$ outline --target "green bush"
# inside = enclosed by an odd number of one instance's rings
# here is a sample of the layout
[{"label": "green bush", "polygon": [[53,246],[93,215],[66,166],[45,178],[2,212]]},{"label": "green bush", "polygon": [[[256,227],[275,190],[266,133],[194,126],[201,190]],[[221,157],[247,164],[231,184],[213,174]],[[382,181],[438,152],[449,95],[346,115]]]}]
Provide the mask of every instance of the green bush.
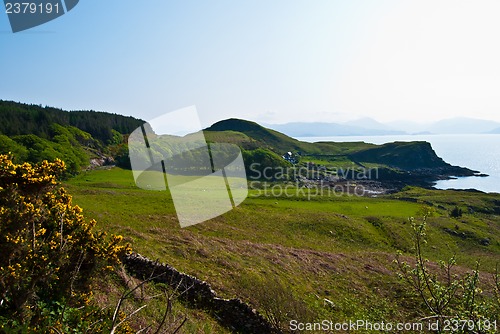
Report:
[{"label": "green bush", "polygon": [[[441,272],[432,270],[428,260],[424,256],[424,249],[427,242],[426,231],[426,224],[427,216],[424,216],[423,222],[418,222],[410,217],[410,221],[413,232],[414,258],[413,264],[403,261],[401,252],[397,255],[396,263],[399,269],[398,275],[419,299],[424,305],[422,312],[425,312],[423,319],[434,319],[438,324],[437,332],[456,333],[474,332],[485,333],[495,333],[497,329],[492,326],[485,326],[485,324],[493,324],[499,321],[500,307],[498,300],[499,285],[498,280],[498,270],[494,276],[496,287],[492,293],[483,293],[480,283],[479,261],[473,271],[459,276],[454,270],[456,265],[455,256],[446,261],[438,261]],[[466,324],[465,328],[456,330],[444,329],[447,323],[458,323],[462,325]],[[496,300],[492,297],[496,294]],[[480,327],[482,330],[477,331]]]},{"label": "green bush", "polygon": [[72,203],[72,198],[57,182],[57,176],[64,172],[65,164],[60,160],[56,160],[52,163],[45,161],[38,165],[32,165],[28,163],[16,164],[6,155],[0,155],[0,255],[0,331],[5,332],[48,332],[47,328],[54,328],[53,333],[68,332],[65,328],[70,325],[72,329],[88,326],[88,322],[103,319],[104,313],[99,308],[91,305],[92,291],[89,280],[97,270],[113,270],[112,265],[119,263],[119,257],[130,250],[127,245],[122,245],[120,236],[106,237],[105,233],[94,231],[95,221],[86,221],[82,214],[82,209]]},{"label": "green bush", "polygon": [[450,215],[450,217],[455,218],[460,218],[463,214],[463,212],[461,208],[457,206],[456,206],[451,210]]}]

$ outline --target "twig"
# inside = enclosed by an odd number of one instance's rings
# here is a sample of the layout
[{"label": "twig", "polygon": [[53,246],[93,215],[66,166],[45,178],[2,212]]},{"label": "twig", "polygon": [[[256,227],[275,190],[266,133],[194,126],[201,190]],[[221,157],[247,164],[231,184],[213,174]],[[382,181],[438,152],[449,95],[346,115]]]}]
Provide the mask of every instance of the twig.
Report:
[{"label": "twig", "polygon": [[172,334],[176,334],[181,328],[185,323],[186,322],[188,318],[186,316],[183,321]]},{"label": "twig", "polygon": [[135,287],[131,289],[122,295],[122,296],[119,300],[115,309],[112,320],[112,327],[115,324],[117,319],[118,313],[123,303],[128,297],[131,294],[136,290],[141,287],[148,282],[149,282],[165,274],[166,273],[162,273],[156,276],[152,277],[151,277],[143,281]]},{"label": "twig", "polygon": [[171,296],[169,295],[165,292],[165,296],[167,297],[167,306],[163,316],[162,320],[159,325],[157,329],[154,333],[154,334],[158,334],[160,330],[163,326],[169,313],[170,313],[172,305]]},{"label": "twig", "polygon": [[121,321],[115,326],[112,329],[110,333],[110,334],[114,334],[116,329],[123,323],[129,319],[131,317],[146,307],[147,307],[147,304],[140,307],[128,315]]}]

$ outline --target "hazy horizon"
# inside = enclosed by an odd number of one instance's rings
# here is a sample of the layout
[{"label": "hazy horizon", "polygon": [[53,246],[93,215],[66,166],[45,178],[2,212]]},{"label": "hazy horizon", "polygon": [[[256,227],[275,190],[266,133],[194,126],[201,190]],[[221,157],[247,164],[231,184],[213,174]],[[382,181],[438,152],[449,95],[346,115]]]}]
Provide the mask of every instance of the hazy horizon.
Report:
[{"label": "hazy horizon", "polygon": [[500,122],[495,120],[478,118],[472,117],[463,117],[461,116],[445,118],[429,121],[418,121],[407,119],[398,119],[391,121],[379,121],[376,117],[366,116],[359,116],[361,117],[350,119],[352,120],[329,121],[325,122],[321,121],[296,121],[288,122],[280,123],[282,122],[270,123],[264,122],[264,124],[277,124],[300,123],[307,123],[311,124],[316,123],[333,123],[342,124],[354,122],[365,119],[370,119],[384,125],[389,125],[394,123],[405,122],[412,123],[420,125],[428,125],[439,122],[443,121],[459,119],[485,121],[493,123],[500,123]]},{"label": "hazy horizon", "polygon": [[499,26],[500,3],[493,1],[474,3],[467,1],[382,1],[336,2],[326,1],[289,3],[285,1],[240,3],[219,0],[208,3],[182,2],[146,2],[140,6],[131,1],[111,0],[104,2],[81,2],[75,9],[58,19],[25,32],[11,34],[6,14],[0,16],[0,34],[5,52],[0,55],[4,79],[0,83],[1,99],[53,106],[69,110],[90,109],[134,116],[146,120],[193,104],[197,107],[203,126],[231,117],[271,124],[295,122],[345,122],[369,116],[382,123],[406,120],[423,124],[456,117],[467,117],[500,122],[500,45],[494,43]]}]

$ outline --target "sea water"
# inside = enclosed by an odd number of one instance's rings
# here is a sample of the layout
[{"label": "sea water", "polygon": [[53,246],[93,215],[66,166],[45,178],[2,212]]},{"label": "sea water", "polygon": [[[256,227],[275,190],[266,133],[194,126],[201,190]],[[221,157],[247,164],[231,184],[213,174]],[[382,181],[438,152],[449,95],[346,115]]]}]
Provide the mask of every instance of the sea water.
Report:
[{"label": "sea water", "polygon": [[455,179],[438,181],[435,186],[437,189],[475,189],[486,192],[493,192],[500,193],[500,134],[465,134],[463,135],[408,135],[386,136],[345,136],[323,137],[297,137],[298,140],[310,142],[326,141],[341,142],[357,142],[362,141],[375,144],[382,144],[397,141],[426,141],[430,143],[437,155],[447,162],[453,165],[465,167],[490,175],[487,177],[462,177]]}]

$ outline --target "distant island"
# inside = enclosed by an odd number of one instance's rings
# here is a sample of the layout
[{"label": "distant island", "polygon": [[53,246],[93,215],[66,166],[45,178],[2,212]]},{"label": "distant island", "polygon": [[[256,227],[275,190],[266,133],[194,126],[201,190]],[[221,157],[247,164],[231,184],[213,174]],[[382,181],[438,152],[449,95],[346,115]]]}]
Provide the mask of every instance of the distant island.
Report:
[{"label": "distant island", "polygon": [[398,121],[386,123],[379,122],[371,118],[366,117],[355,120],[341,123],[329,122],[292,122],[281,124],[265,124],[265,126],[274,130],[282,132],[293,137],[317,137],[340,136],[374,136],[397,135],[446,134],[496,134],[500,133],[500,123],[492,121],[461,117],[447,119],[431,123],[419,123],[408,121]]}]

